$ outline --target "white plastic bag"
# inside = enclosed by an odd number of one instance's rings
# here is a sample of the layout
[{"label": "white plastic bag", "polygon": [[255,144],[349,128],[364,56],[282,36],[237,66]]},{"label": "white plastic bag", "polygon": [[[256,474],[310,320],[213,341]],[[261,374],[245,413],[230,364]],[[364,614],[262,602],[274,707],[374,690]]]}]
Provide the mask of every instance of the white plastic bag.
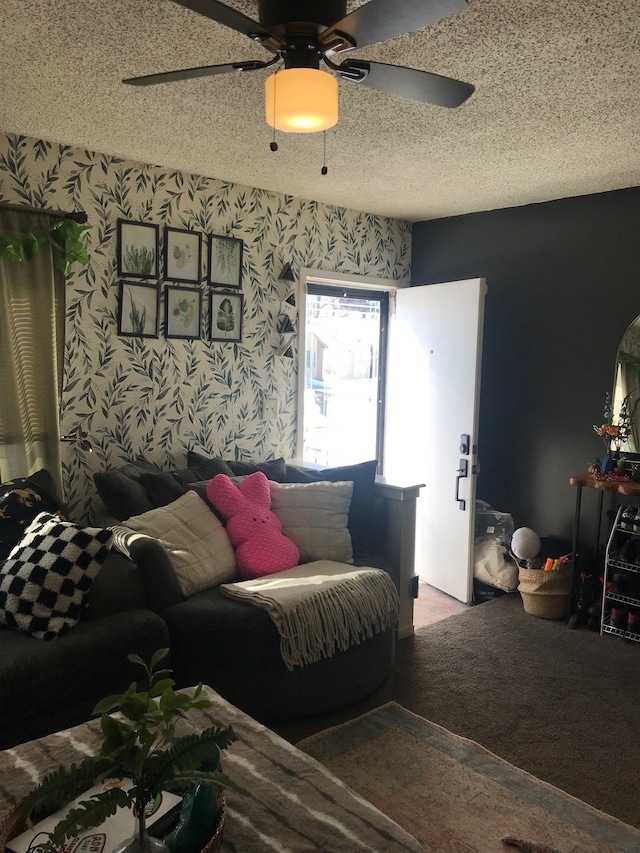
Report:
[{"label": "white plastic bag", "polygon": [[507,549],[494,538],[490,537],[482,537],[475,540],[474,549],[474,577],[480,581],[508,592],[515,590],[518,586],[518,566],[506,558]]}]

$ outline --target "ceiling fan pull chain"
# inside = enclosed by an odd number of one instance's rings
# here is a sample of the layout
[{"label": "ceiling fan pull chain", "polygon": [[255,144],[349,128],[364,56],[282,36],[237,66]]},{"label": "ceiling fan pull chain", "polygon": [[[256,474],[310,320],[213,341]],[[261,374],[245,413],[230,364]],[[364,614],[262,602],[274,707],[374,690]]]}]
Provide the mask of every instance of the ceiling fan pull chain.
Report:
[{"label": "ceiling fan pull chain", "polygon": [[[273,153],[278,151],[278,145],[276,141],[276,129],[274,123],[273,132],[273,136],[272,140],[270,144],[270,149]],[[276,111],[276,99],[277,77],[277,70],[274,77],[273,98],[273,113],[275,117]]]},{"label": "ceiling fan pull chain", "polygon": [[326,164],[326,137],[327,133],[325,129],[323,132],[323,165],[321,169],[321,175],[326,176],[328,172],[328,168]]}]

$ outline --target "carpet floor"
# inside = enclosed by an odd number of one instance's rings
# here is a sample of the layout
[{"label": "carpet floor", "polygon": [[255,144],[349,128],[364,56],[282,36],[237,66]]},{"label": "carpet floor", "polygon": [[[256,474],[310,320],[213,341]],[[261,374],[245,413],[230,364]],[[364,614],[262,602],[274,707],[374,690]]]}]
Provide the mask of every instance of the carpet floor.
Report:
[{"label": "carpet floor", "polygon": [[640,645],[581,629],[571,631],[563,621],[550,621],[531,616],[523,610],[520,596],[516,593],[482,604],[416,632],[414,636],[399,642],[394,678],[364,703],[321,717],[273,727],[292,743],[392,700],[459,736],[471,739],[512,764],[628,824],[640,827]]},{"label": "carpet floor", "polygon": [[546,849],[572,853],[636,853],[640,848],[640,831],[612,818],[504,761],[474,742],[455,735],[394,703],[389,703],[353,720],[315,735],[299,744],[300,748],[318,760],[350,787],[410,832],[431,853],[507,853],[502,838],[506,835],[548,845]]}]

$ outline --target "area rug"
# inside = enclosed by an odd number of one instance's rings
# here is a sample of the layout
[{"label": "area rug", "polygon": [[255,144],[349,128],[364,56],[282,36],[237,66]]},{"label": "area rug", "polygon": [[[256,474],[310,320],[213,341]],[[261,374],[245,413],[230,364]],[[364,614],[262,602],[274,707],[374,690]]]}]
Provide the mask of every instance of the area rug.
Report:
[{"label": "area rug", "polygon": [[473,741],[458,736],[392,702],[353,720],[303,740],[297,746],[319,761],[349,786],[402,826],[420,841],[429,853],[507,853],[511,849],[502,843],[503,836],[509,835],[547,845],[562,853],[636,853],[640,848],[640,832],[506,762]]}]

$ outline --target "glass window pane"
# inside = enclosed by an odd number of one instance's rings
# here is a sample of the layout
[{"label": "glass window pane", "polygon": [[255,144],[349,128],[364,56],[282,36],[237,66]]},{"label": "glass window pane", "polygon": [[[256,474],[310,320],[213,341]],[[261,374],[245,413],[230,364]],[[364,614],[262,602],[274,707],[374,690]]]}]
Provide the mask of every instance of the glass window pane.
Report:
[{"label": "glass window pane", "polygon": [[377,458],[377,444],[382,298],[366,298],[336,290],[336,294],[314,293],[310,287],[306,302],[306,360],[303,453],[305,462],[328,466],[350,464]]}]

